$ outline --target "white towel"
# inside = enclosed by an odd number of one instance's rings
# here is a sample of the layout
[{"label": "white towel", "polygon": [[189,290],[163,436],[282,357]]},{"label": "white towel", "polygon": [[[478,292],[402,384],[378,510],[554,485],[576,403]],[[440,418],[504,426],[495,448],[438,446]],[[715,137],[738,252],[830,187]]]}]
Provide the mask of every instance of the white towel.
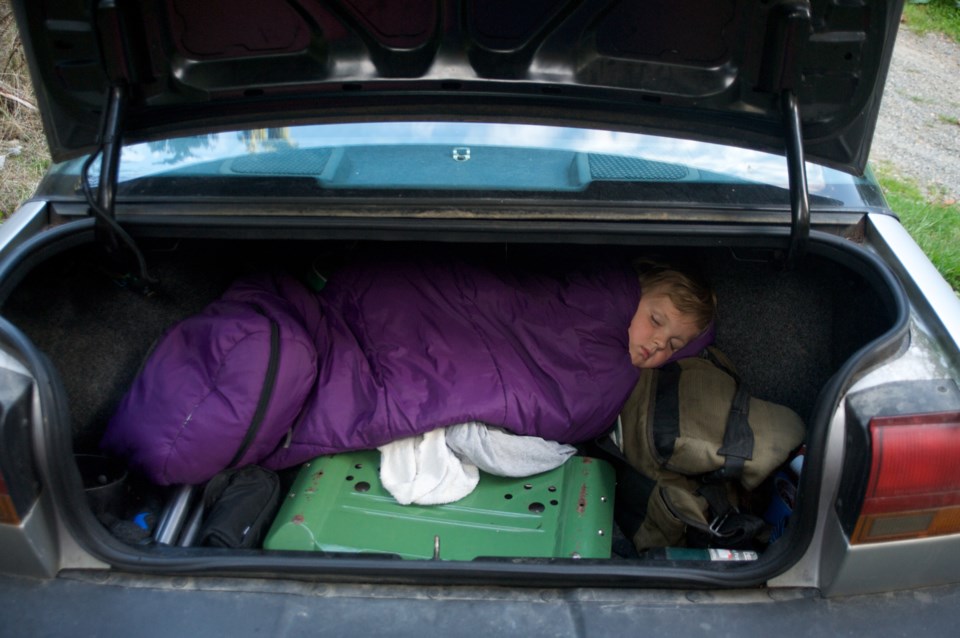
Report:
[{"label": "white towel", "polygon": [[576,451],[574,447],[534,437],[514,435],[501,429],[477,422],[470,422],[432,431],[422,435],[400,439],[380,447],[381,457],[380,483],[402,504],[433,505],[454,502],[470,494],[479,482],[479,469],[500,476],[519,477],[537,474],[559,467]]},{"label": "white towel", "polygon": [[446,445],[444,428],[421,435],[400,439],[380,447],[381,457],[380,477],[382,485],[403,505],[414,503],[424,505],[430,505],[454,502],[471,493],[479,481],[479,471],[476,465],[463,461]]},{"label": "white towel", "polygon": [[530,476],[551,470],[561,465],[577,451],[575,447],[538,437],[517,435],[500,428],[476,422],[453,425],[447,428],[446,443],[460,458],[470,461],[484,471],[495,475],[509,477],[521,477]]}]

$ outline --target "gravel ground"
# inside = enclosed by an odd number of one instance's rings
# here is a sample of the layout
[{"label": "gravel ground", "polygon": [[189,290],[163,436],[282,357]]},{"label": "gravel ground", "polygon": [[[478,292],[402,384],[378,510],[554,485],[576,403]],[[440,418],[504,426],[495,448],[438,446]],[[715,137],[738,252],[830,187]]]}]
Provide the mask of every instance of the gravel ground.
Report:
[{"label": "gravel ground", "polygon": [[914,180],[932,196],[947,203],[956,203],[960,198],[960,45],[938,34],[918,35],[901,26],[895,47],[894,54],[882,101],[880,114],[870,156],[872,164],[885,167],[900,176]]}]

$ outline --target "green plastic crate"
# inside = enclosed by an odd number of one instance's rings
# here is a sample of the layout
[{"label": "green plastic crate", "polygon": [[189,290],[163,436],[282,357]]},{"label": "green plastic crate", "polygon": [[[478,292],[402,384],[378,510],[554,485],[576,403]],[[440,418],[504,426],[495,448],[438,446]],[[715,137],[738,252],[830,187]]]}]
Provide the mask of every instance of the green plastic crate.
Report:
[{"label": "green plastic crate", "polygon": [[374,450],[320,457],[303,465],[265,540],[264,549],[339,552],[388,553],[411,559],[470,560],[479,557],[551,557],[610,558],[615,482],[613,467],[601,460],[576,456],[556,470],[529,477],[508,479],[481,472],[478,487],[466,497],[454,503],[434,506],[400,505],[379,482],[379,452]]}]

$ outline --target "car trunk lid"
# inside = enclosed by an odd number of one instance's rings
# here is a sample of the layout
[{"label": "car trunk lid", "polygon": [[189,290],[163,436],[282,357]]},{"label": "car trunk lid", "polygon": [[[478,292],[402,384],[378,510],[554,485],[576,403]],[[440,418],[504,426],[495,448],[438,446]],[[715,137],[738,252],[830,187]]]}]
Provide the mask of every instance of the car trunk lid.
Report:
[{"label": "car trunk lid", "polygon": [[807,158],[859,174],[865,166],[902,7],[897,0],[831,4],[801,0],[704,2],[581,3],[564,0],[540,0],[518,8],[506,0],[478,3],[426,0],[405,4],[357,2],[191,2],[140,3],[111,1],[94,3],[17,2],[18,17],[53,157],[58,160],[89,152],[102,143],[101,124],[109,103],[123,93],[122,134],[127,142],[228,128],[281,125],[293,121],[365,121],[399,119],[517,121],[660,133],[783,153],[792,118],[798,119]]}]

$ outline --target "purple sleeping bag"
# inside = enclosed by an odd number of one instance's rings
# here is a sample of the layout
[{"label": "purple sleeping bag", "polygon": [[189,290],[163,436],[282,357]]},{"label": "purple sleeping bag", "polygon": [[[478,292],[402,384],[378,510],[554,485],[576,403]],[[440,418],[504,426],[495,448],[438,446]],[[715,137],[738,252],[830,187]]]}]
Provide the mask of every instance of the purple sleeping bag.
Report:
[{"label": "purple sleeping bag", "polygon": [[110,422],[102,447],[124,457],[156,484],[201,483],[228,466],[258,463],[273,469],[293,466],[322,454],[374,448],[397,439],[462,422],[479,421],[520,433],[572,444],[595,437],[609,428],[640,375],[627,354],[627,328],[640,300],[639,282],[629,265],[611,264],[559,275],[497,271],[463,262],[426,260],[364,261],[339,270],[318,294],[287,277],[259,277],[240,281],[201,314],[178,324],[163,337]]},{"label": "purple sleeping bag", "polygon": [[199,314],[177,324],[159,340],[110,422],[100,447],[128,460],[129,465],[157,484],[202,483],[224,468],[258,462],[271,452],[291,427],[314,384],[317,368],[316,348],[305,326],[318,315],[317,302],[306,295],[291,295],[302,302],[299,306],[286,299],[287,287],[297,282],[262,277],[238,284]]},{"label": "purple sleeping bag", "polygon": [[610,426],[639,376],[628,355],[627,328],[639,302],[639,282],[629,266],[607,264],[575,272],[555,274],[490,269],[464,261],[407,260],[362,262],[337,272],[319,295],[324,316],[315,341],[321,365],[314,393],[310,396],[290,440],[264,462],[269,467],[287,467],[322,454],[354,449],[371,449],[394,440],[462,422],[478,421],[506,428],[514,433],[570,443],[589,439]]}]

